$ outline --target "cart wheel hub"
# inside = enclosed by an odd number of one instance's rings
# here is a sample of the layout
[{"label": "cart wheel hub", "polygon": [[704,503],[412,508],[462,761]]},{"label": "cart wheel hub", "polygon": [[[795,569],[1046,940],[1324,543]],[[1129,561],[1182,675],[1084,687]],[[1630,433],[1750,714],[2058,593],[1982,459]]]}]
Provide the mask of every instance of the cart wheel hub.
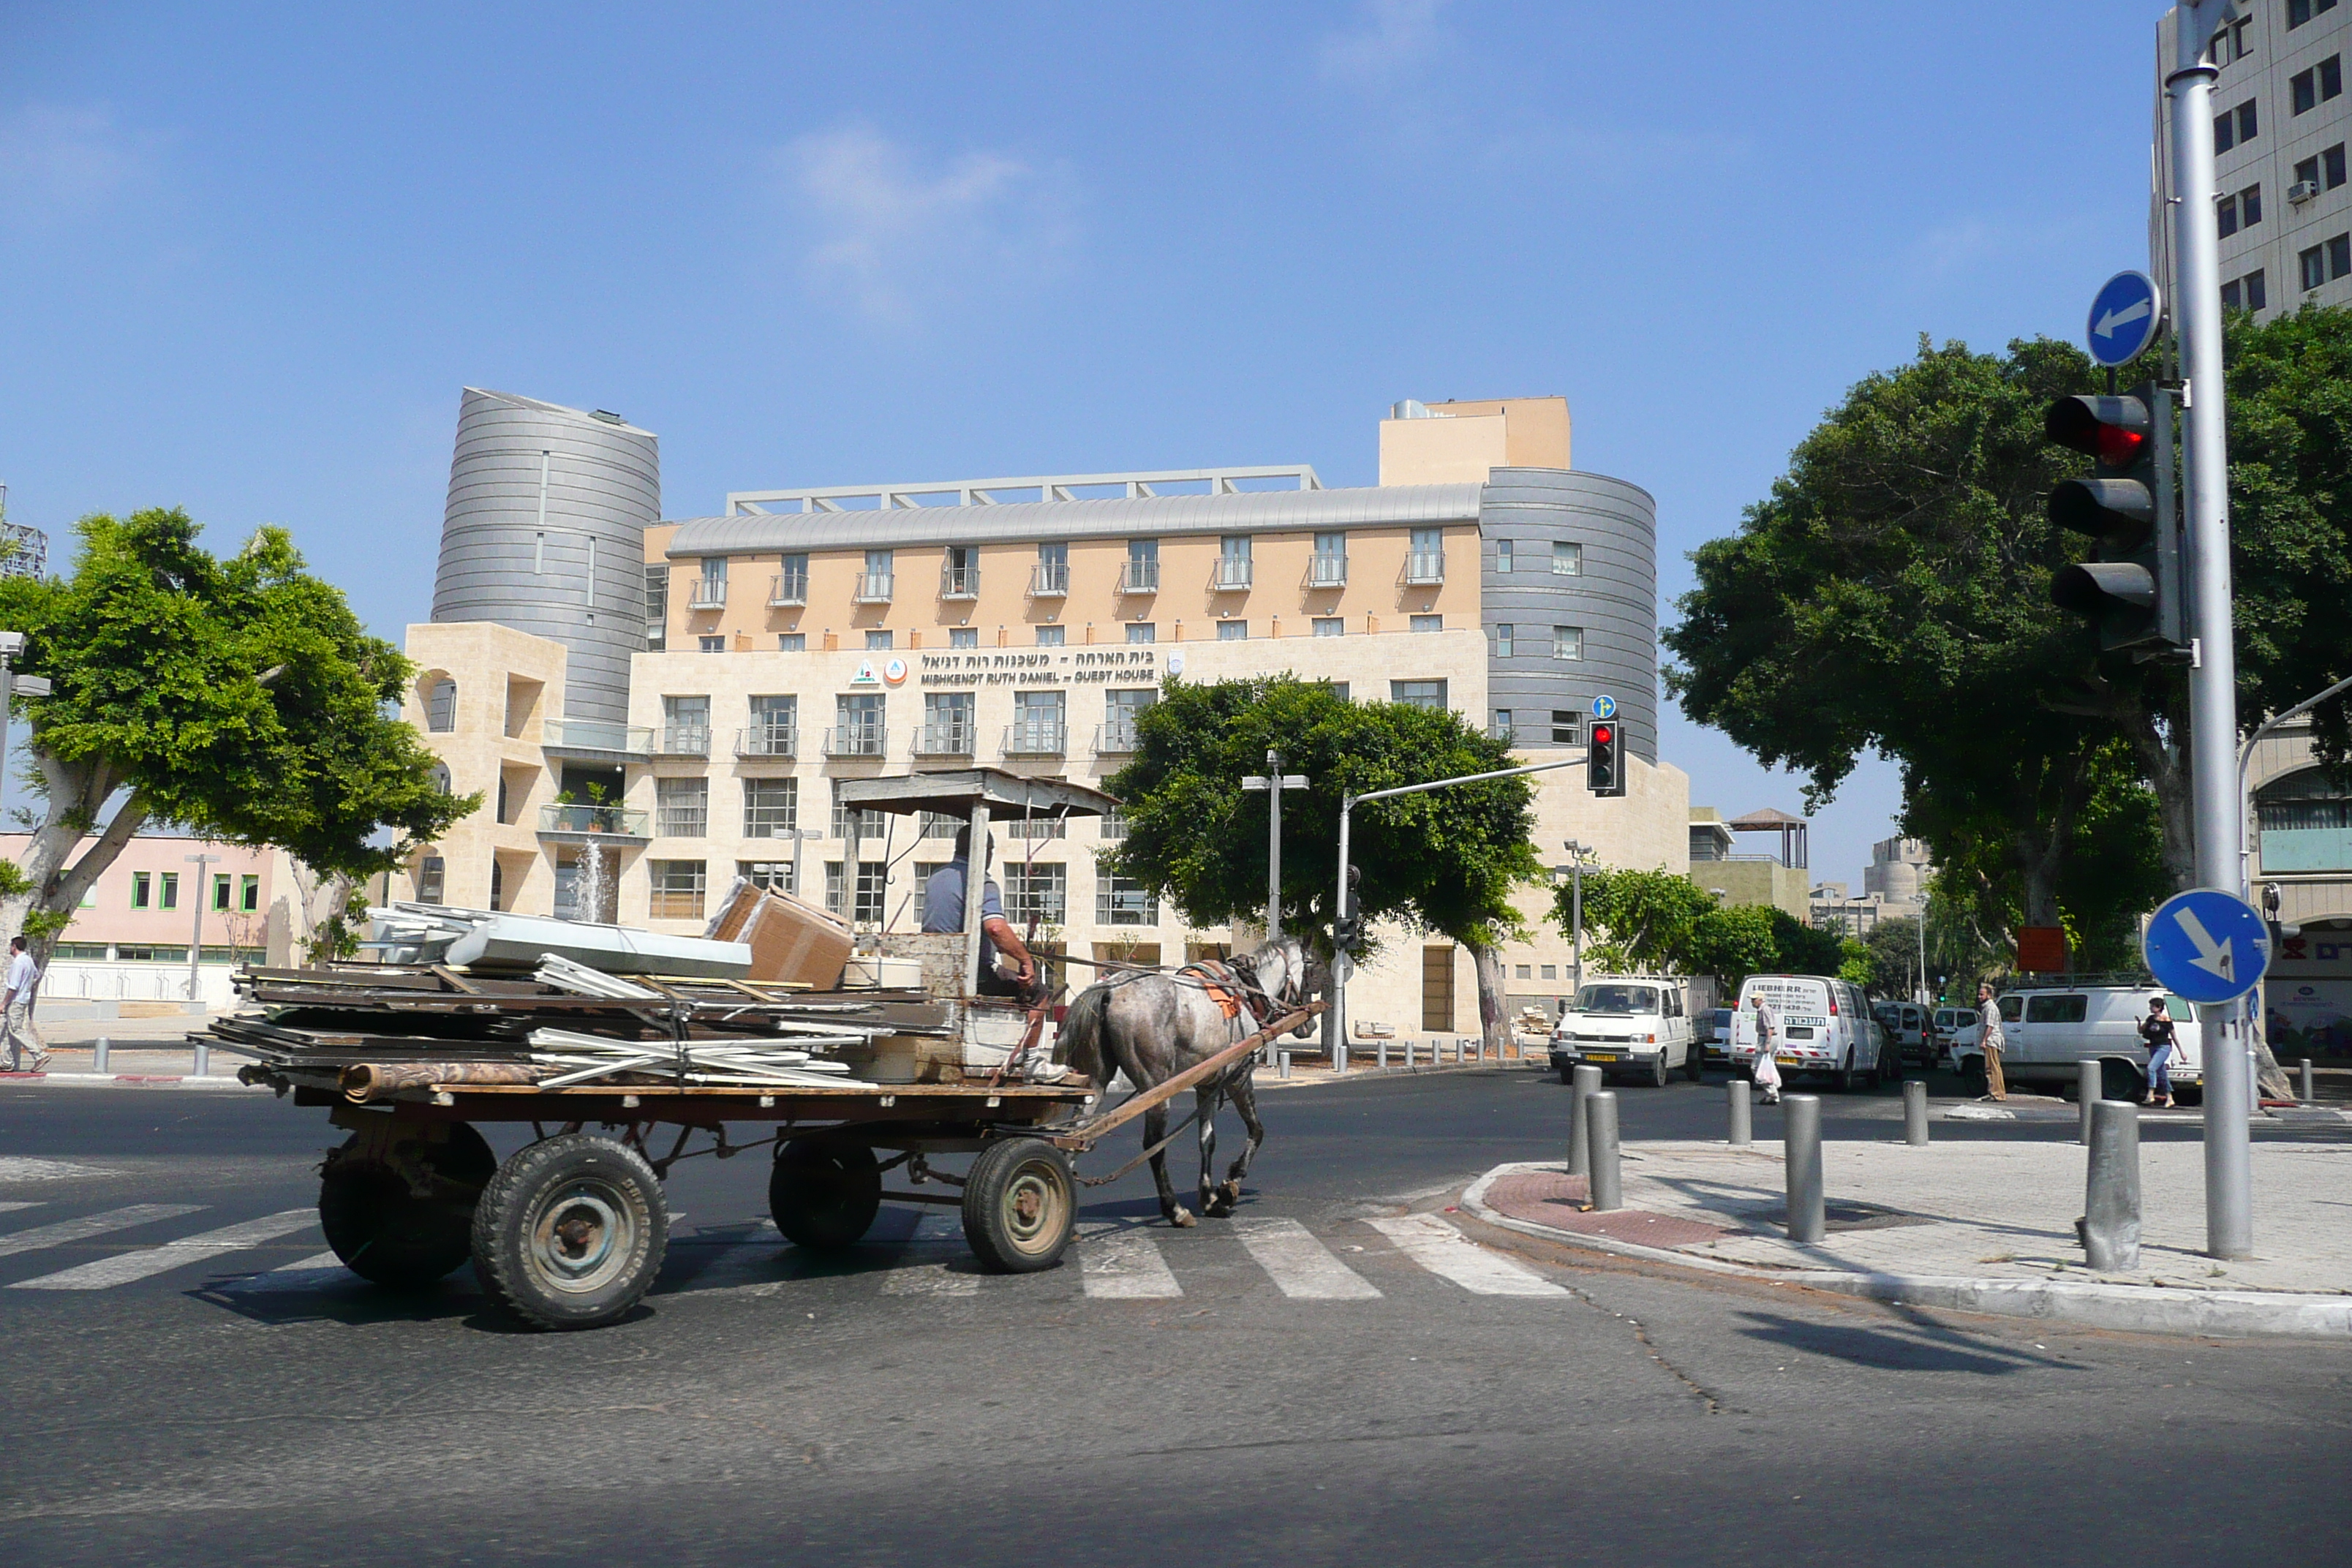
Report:
[{"label": "cart wheel hub", "polygon": [[593,1290],[627,1268],[636,1243],[635,1227],[622,1195],[600,1181],[574,1182],[550,1194],[540,1205],[528,1235],[527,1256],[534,1272],[549,1285],[564,1291]]}]

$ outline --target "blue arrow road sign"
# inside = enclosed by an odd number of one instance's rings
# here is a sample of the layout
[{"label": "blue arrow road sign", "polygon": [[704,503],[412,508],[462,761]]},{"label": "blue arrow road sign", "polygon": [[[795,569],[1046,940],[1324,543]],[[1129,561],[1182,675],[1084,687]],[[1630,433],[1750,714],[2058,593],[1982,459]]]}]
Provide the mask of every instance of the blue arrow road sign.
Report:
[{"label": "blue arrow road sign", "polygon": [[2270,958],[2267,927],[2253,907],[2235,895],[2200,888],[2179,893],[2165,902],[2150,919],[2142,942],[2146,962],[2158,982],[2183,999],[2202,1004],[2228,1002],[2251,991],[2261,980]]},{"label": "blue arrow road sign", "polygon": [[2095,363],[2107,367],[2120,366],[2137,357],[2153,339],[2162,319],[2161,300],[2156,286],[2144,273],[2126,270],[2108,280],[2095,295],[2088,316],[2086,337],[2090,353]]},{"label": "blue arrow road sign", "polygon": [[1591,713],[1597,719],[1606,720],[1613,718],[1618,705],[1613,696],[1601,695],[1594,698],[1591,702]]}]

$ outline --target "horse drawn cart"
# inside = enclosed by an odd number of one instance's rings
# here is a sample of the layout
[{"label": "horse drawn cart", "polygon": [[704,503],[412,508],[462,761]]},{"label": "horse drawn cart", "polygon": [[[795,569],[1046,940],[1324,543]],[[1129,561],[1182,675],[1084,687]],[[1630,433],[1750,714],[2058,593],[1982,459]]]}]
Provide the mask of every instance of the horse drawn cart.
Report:
[{"label": "horse drawn cart", "polygon": [[[678,1160],[772,1147],[769,1205],[782,1236],[807,1249],[844,1249],[866,1236],[884,1201],[957,1207],[972,1252],[992,1272],[1051,1268],[1070,1242],[1078,1205],[1074,1160],[1114,1129],[1246,1062],[1266,1040],[1312,1016],[1304,1005],[1113,1108],[1087,1116],[1100,1086],[1024,1067],[1020,1051],[1043,1052],[1033,1020],[977,994],[979,877],[972,878],[966,961],[942,981],[935,938],[919,987],[804,990],[748,981],[603,975],[555,958],[525,976],[463,973],[435,963],[243,972],[239,989],[264,1010],[218,1020],[205,1043],[252,1058],[240,1075],[306,1107],[324,1108],[346,1138],[322,1165],[320,1212],[330,1247],[362,1279],[394,1289],[428,1285],[471,1260],[487,1292],[523,1321],[550,1330],[597,1327],[627,1314],[653,1286],[667,1250],[670,1220],[661,1183]],[[971,821],[1107,810],[1108,798],[1059,782],[979,771],[844,784],[844,804],[887,811],[952,813]],[[480,1127],[529,1128],[530,1138],[501,1162]],[[933,1163],[970,1158],[960,1173]]]}]

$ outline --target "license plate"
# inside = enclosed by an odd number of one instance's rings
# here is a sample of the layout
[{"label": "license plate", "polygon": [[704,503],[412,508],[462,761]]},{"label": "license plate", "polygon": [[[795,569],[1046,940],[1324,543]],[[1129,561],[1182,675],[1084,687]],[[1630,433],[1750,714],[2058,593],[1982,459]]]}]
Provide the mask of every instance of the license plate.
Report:
[{"label": "license plate", "polygon": [[1594,1062],[1616,1062],[1619,1058],[1615,1054],[1592,1053],[1586,1053],[1586,1059]]},{"label": "license plate", "polygon": [[1795,1067],[1800,1065],[1800,1058],[1791,1054],[1781,1053],[1776,1055],[1775,1060],[1778,1065],[1785,1067]]}]

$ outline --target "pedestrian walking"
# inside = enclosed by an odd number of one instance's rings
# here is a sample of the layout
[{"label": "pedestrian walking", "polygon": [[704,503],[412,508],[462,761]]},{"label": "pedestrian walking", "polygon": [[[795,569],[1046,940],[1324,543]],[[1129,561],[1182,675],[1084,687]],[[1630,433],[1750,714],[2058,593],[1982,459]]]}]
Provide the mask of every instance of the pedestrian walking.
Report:
[{"label": "pedestrian walking", "polygon": [[2138,1024],[2138,1032],[2148,1047],[2147,1092],[2142,1102],[2152,1107],[2170,1108],[2174,1105],[2168,1064],[2177,1048],[2177,1026],[2168,1014],[2166,996],[2159,994],[2150,997],[2147,1016]]},{"label": "pedestrian walking", "polygon": [[2006,1100],[2006,1086],[2001,1066],[2001,1053],[2004,1043],[2000,1017],[1991,985],[1988,983],[1979,985],[1979,1006],[1980,1024],[1980,1037],[1989,1098],[1997,1100]]},{"label": "pedestrian walking", "polygon": [[40,971],[30,955],[26,938],[20,934],[10,941],[11,956],[5,979],[5,994],[0,994],[0,1041],[5,1041],[9,1071],[23,1070],[23,1052],[29,1047],[32,1071],[44,1071],[51,1058],[34,1020],[34,1007]]},{"label": "pedestrian walking", "polygon": [[1777,1061],[1777,1049],[1781,1031],[1777,1014],[1759,994],[1755,1003],[1757,1049],[1752,1073],[1753,1081],[1763,1092],[1763,1102],[1769,1106],[1780,1103],[1782,1080]]}]

